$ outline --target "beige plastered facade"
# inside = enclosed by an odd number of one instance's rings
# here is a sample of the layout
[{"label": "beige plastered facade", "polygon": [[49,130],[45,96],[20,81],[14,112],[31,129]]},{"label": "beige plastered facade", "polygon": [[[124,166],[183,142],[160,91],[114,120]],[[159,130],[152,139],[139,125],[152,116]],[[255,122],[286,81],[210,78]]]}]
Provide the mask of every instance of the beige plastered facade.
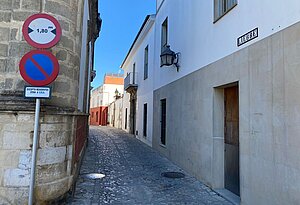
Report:
[{"label": "beige plastered facade", "polygon": [[300,25],[299,23],[249,46],[245,45],[243,49],[198,70],[180,79],[154,91],[154,107],[159,108],[161,99],[167,98],[167,123],[166,146],[160,145],[160,109],[154,109],[153,132],[153,147],[214,189],[224,188],[224,88],[234,82],[239,88],[239,120],[240,176],[240,193],[242,205],[265,205],[300,204],[300,159],[300,79]]}]

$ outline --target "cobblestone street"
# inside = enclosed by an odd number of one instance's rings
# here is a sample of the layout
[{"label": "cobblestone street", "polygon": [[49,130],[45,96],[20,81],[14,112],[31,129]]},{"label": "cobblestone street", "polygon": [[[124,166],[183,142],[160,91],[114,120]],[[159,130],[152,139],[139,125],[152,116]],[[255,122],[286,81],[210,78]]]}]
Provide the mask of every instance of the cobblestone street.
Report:
[{"label": "cobblestone street", "polygon": [[[194,204],[201,205],[205,204],[214,205],[230,205],[231,203],[218,195],[210,189],[186,173],[167,159],[163,157],[149,147],[125,132],[113,128],[105,127],[91,127],[88,147],[82,165],[76,188],[74,197],[67,200],[67,204],[73,205],[98,204],[155,204]],[[163,177],[161,174],[168,171],[183,172],[186,176],[182,178],[175,179]],[[101,179],[87,179],[84,175],[90,173],[100,173],[106,176]]]}]

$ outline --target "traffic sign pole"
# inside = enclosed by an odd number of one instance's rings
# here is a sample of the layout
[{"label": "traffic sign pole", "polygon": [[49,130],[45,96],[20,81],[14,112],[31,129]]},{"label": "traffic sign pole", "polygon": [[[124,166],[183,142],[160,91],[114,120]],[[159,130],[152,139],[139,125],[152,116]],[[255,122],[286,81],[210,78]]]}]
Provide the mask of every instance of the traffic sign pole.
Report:
[{"label": "traffic sign pole", "polygon": [[[20,62],[20,74],[26,82],[33,86],[44,86],[53,82],[56,78],[59,72],[59,65],[58,61],[52,53],[42,50],[38,50],[32,51],[23,56]],[[39,13],[40,14],[35,14],[27,18],[22,27],[22,32],[25,40],[32,46],[39,49],[51,48],[58,43],[61,37],[62,33],[61,27],[58,21],[53,17],[47,14]],[[48,92],[47,88],[38,87],[25,89],[25,96],[30,97],[36,97],[35,119],[34,128],[34,134],[32,152],[31,170],[28,205],[33,205],[34,197],[35,177],[38,145],[39,137],[38,133],[39,127],[40,101],[39,97],[43,98],[50,97],[50,89]],[[42,2],[40,5],[40,11],[42,11]]]},{"label": "traffic sign pole", "polygon": [[34,130],[33,144],[32,151],[31,171],[30,179],[30,183],[29,198],[28,205],[33,205],[34,195],[35,180],[36,162],[37,154],[38,142],[39,134],[38,136],[39,123],[40,105],[40,99],[36,99],[35,117]]}]

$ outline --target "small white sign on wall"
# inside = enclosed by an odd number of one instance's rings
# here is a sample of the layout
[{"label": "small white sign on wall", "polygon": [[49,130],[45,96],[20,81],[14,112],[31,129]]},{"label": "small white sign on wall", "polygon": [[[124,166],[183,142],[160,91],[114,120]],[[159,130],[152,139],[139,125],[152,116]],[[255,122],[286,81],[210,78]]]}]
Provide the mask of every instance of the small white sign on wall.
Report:
[{"label": "small white sign on wall", "polygon": [[51,88],[49,87],[39,87],[25,86],[24,93],[25,98],[45,98],[49,99],[51,96]]},{"label": "small white sign on wall", "polygon": [[258,37],[258,28],[256,28],[252,30],[245,34],[241,36],[237,39],[237,45],[238,47]]}]

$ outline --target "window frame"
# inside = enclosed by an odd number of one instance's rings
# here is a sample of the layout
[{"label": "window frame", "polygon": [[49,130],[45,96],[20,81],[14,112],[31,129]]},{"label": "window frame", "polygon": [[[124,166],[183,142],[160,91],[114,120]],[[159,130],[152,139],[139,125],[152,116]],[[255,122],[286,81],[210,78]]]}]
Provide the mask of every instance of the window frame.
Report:
[{"label": "window frame", "polygon": [[148,77],[149,60],[149,45],[147,45],[144,50],[144,79],[145,81]]},{"label": "window frame", "polygon": [[160,100],[160,126],[161,130],[160,137],[160,145],[162,146],[166,146],[167,132],[167,103],[166,98]]},{"label": "window frame", "polygon": [[[226,5],[229,3],[226,3],[230,0],[214,0],[214,22],[212,23],[215,23],[228,13],[234,8],[238,5],[238,0],[232,0],[235,1],[233,5],[229,8],[228,9]],[[223,11],[219,13],[220,7],[220,1],[222,5],[223,4],[224,11]]]},{"label": "window frame", "polygon": [[143,136],[146,137],[147,137],[147,125],[148,121],[147,117],[148,119],[148,114],[147,103],[145,103],[143,109]]},{"label": "window frame", "polygon": [[161,26],[161,52],[163,52],[165,47],[168,45],[168,17],[166,17]]},{"label": "window frame", "polygon": [[136,75],[135,77],[136,69],[136,62],[134,62],[132,68],[132,76],[133,74],[132,79],[132,83],[135,84],[136,82],[135,83],[136,79]]}]

